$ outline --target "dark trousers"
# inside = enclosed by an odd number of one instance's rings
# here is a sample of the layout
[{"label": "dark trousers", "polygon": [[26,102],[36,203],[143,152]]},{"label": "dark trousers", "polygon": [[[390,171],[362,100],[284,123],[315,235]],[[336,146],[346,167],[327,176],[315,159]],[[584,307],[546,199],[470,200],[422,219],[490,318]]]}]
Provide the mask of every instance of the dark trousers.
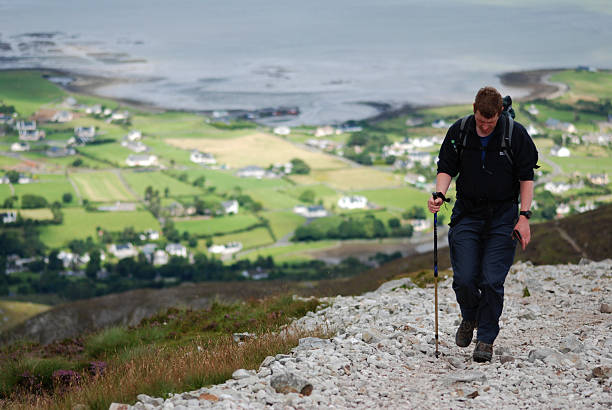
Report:
[{"label": "dark trousers", "polygon": [[453,210],[452,225],[448,234],[451,260],[453,271],[453,286],[463,319],[478,322],[477,340],[492,344],[499,333],[499,319],[503,310],[504,282],[513,261],[517,242],[512,237],[512,232],[516,222],[518,210],[516,203],[506,203],[484,210],[481,214],[465,213],[457,218],[465,210],[459,200]]}]

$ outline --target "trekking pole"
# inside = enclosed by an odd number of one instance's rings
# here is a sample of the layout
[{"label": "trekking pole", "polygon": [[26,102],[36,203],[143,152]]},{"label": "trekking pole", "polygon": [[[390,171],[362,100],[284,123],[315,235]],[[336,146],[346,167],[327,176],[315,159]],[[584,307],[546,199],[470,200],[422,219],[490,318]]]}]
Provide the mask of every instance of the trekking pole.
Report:
[{"label": "trekking pole", "polygon": [[[439,339],[438,334],[438,272],[437,244],[437,211],[434,214],[434,277],[435,299],[435,357],[438,358],[439,356],[438,343]],[[434,200],[441,198],[445,202],[450,202],[450,199],[445,198],[445,197],[440,191],[432,193]]]}]

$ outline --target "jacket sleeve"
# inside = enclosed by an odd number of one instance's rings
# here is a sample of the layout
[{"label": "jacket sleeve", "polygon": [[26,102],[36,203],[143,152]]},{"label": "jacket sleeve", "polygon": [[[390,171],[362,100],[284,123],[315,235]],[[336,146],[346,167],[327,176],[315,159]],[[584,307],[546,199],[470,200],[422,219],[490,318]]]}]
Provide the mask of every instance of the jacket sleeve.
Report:
[{"label": "jacket sleeve", "polygon": [[445,173],[454,178],[459,173],[459,167],[458,154],[454,145],[459,143],[457,140],[459,136],[459,129],[460,127],[459,122],[457,122],[451,126],[447,132],[446,136],[441,146],[438,158],[438,162],[437,173]]},{"label": "jacket sleeve", "polygon": [[524,127],[520,124],[516,124],[512,138],[513,154],[514,158],[515,158],[519,181],[530,181],[534,180],[534,168],[536,167],[538,159],[538,153],[535,145],[532,139]]}]

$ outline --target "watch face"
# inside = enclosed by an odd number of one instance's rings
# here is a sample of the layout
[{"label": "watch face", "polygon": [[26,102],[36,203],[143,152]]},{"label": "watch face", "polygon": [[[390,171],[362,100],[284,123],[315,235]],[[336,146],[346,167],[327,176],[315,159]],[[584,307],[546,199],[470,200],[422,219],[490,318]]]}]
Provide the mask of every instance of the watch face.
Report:
[{"label": "watch face", "polygon": [[522,211],[521,210],[520,215],[524,215],[528,220],[531,217],[532,213],[531,211]]}]

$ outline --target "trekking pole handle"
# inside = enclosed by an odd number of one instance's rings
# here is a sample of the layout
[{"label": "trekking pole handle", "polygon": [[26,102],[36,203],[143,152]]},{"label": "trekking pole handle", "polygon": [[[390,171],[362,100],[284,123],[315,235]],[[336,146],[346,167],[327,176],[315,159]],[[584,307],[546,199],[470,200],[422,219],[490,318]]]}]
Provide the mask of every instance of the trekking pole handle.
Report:
[{"label": "trekking pole handle", "polygon": [[434,200],[440,198],[444,201],[442,202],[450,202],[450,198],[446,198],[444,194],[441,192],[433,192],[432,195]]}]

